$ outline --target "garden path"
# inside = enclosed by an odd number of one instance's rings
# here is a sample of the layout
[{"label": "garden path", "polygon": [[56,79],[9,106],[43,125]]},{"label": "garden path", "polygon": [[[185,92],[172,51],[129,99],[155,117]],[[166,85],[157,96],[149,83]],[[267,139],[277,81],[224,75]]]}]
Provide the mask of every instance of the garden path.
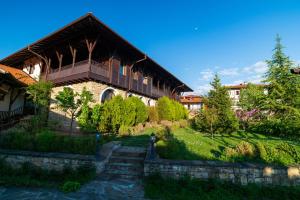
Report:
[{"label": "garden path", "polygon": [[83,186],[78,192],[70,193],[66,194],[54,189],[30,188],[10,188],[0,187],[0,200],[34,200],[32,199],[44,200],[97,200],[144,200],[144,193],[143,186],[141,180],[114,179],[105,179],[97,178],[97,179]]}]

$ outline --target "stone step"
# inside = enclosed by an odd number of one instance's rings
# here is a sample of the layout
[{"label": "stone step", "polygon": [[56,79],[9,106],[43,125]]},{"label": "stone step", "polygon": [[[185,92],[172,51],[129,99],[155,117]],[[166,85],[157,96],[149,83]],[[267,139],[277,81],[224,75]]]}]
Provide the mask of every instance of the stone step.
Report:
[{"label": "stone step", "polygon": [[142,157],[130,157],[116,156],[112,155],[109,161],[109,163],[136,163],[143,164],[144,160],[144,158]]},{"label": "stone step", "polygon": [[131,157],[145,157],[146,151],[146,149],[141,147],[128,147],[124,146],[122,147],[121,147],[114,151],[112,155],[114,156]]},{"label": "stone step", "polygon": [[113,163],[109,162],[106,167],[107,170],[117,170],[121,171],[119,170],[126,171],[130,170],[137,171],[143,171],[143,164],[139,163]]},{"label": "stone step", "polygon": [[105,172],[104,172],[102,176],[103,179],[111,180],[118,179],[122,179],[135,180],[139,180],[144,176],[140,175],[134,175],[118,174],[109,174]]},{"label": "stone step", "polygon": [[141,177],[143,174],[143,170],[108,170],[106,169],[104,173],[110,176],[116,176],[127,177],[125,176],[132,177]]}]

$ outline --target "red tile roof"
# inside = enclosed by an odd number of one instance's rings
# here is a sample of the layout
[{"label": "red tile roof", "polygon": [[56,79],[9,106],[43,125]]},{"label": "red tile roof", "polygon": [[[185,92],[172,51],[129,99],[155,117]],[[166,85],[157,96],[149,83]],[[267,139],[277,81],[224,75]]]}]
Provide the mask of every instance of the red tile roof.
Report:
[{"label": "red tile roof", "polygon": [[[229,85],[225,86],[225,88],[232,89],[242,89],[247,87],[247,84],[242,83],[238,85]],[[264,84],[255,84],[255,85],[263,87],[266,87],[268,85]]]},{"label": "red tile roof", "polygon": [[30,75],[23,71],[19,69],[7,66],[0,64],[0,69],[2,72],[11,74],[15,79],[22,83],[26,85],[30,85],[36,83],[36,80],[31,77]]},{"label": "red tile roof", "polygon": [[197,103],[201,103],[203,99],[201,96],[193,95],[188,95],[186,96],[181,96],[180,98],[180,102],[183,103],[187,103],[185,104],[190,103],[195,103],[193,104]]}]

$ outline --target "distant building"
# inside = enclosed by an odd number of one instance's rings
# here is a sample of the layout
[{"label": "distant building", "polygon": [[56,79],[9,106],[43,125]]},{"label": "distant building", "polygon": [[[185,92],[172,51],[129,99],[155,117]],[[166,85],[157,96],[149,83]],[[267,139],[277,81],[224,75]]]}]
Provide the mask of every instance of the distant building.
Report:
[{"label": "distant building", "polygon": [[185,107],[189,110],[191,111],[195,111],[200,110],[203,106],[203,98],[201,96],[193,95],[189,95],[185,96],[181,96],[180,98],[180,101],[184,106]]},{"label": "distant building", "polygon": [[[240,108],[238,105],[240,97],[241,90],[246,88],[247,86],[247,84],[243,83],[238,85],[233,85],[225,86],[225,88],[227,88],[231,101],[232,99],[233,106],[232,106],[234,110],[236,110]],[[265,88],[267,86],[264,84],[256,84],[254,85],[260,86]],[[267,92],[266,90],[263,92]]]},{"label": "distant building", "polygon": [[300,74],[300,68],[293,68],[295,69],[291,69],[291,73],[296,74]]}]

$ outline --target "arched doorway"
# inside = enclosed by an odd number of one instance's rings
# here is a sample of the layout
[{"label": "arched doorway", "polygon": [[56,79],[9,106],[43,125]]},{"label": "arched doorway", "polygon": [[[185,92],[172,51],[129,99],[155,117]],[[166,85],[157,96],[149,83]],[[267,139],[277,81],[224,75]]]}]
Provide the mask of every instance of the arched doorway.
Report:
[{"label": "arched doorway", "polygon": [[101,104],[105,102],[106,101],[111,100],[115,95],[115,91],[111,88],[109,88],[105,90],[102,94],[100,98],[100,100]]}]

